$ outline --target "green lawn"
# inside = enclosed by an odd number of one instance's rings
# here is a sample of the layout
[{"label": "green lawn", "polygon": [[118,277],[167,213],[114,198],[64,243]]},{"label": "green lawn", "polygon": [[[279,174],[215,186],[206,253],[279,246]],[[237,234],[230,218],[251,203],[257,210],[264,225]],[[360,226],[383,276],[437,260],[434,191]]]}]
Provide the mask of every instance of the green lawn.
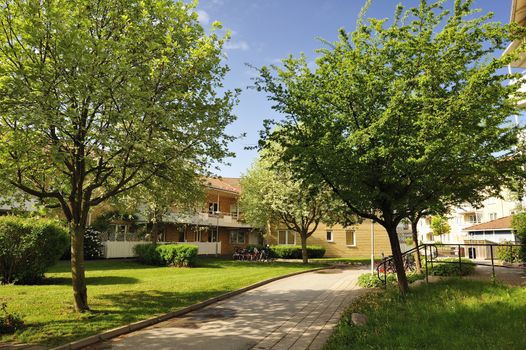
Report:
[{"label": "green lawn", "polygon": [[[405,299],[400,297],[395,289],[370,294],[358,300],[350,307],[326,346],[324,350],[359,349],[443,349],[448,350],[463,349],[526,349],[526,288],[507,286],[475,281],[454,279],[415,288]],[[365,327],[350,326],[350,315],[353,311],[368,315],[369,321]]]},{"label": "green lawn", "polygon": [[268,278],[321,266],[312,263],[306,266],[296,263],[264,263],[238,262],[216,259],[202,259],[198,268],[188,268],[151,267],[130,261],[92,261],[86,263],[89,301],[92,311],[81,315],[73,312],[71,280],[68,262],[61,262],[48,273],[45,284],[33,286],[24,286],[10,285],[0,286],[0,302],[7,302],[9,311],[20,313],[28,327],[14,336],[4,336],[0,341],[33,342],[49,346],[61,344],[94,334],[98,332],[181,308]]}]

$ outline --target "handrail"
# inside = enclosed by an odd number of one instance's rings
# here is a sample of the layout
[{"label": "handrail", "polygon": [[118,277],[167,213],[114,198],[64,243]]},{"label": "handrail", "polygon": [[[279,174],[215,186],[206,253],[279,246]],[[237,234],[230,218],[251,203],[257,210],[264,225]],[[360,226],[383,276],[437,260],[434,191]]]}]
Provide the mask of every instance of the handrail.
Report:
[{"label": "handrail", "polygon": [[[458,262],[454,261],[450,261],[438,260],[441,263],[459,264],[459,274],[462,270],[462,257],[460,254],[460,250],[461,246],[468,247],[475,247],[477,246],[490,247],[490,256],[491,264],[474,261],[473,264],[483,266],[487,266],[492,267],[492,276],[495,280],[495,267],[493,247],[517,247],[526,246],[525,244],[513,244],[505,243],[507,244],[493,243],[442,243],[438,244],[434,243],[423,243],[416,247],[415,247],[402,253],[402,258],[407,255],[415,252],[424,249],[425,273],[426,277],[426,281],[428,281],[428,246],[429,248],[430,259],[429,262],[433,268],[433,263],[438,261],[433,259],[434,255],[438,257],[438,246],[449,246],[458,247]],[[376,267],[377,275],[378,279],[385,285],[387,284],[387,263],[392,262],[395,258],[392,256],[388,256],[381,261]],[[383,279],[381,275],[380,269],[383,265]],[[497,266],[507,268],[510,266],[501,265]],[[436,254],[432,254],[431,251],[434,248]]]}]

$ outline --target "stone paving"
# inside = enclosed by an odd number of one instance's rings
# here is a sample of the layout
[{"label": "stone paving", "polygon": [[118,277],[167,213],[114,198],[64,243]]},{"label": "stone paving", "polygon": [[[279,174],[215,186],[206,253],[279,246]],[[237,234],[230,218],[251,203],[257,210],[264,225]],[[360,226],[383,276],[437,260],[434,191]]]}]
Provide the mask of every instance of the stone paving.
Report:
[{"label": "stone paving", "polygon": [[367,271],[363,269],[332,269],[303,274],[276,281],[258,288],[190,313],[117,338],[91,348],[96,349],[174,349],[179,350],[194,349],[232,350],[245,349],[268,350],[303,349],[320,350],[327,340],[345,308],[355,298],[367,291],[357,286],[357,277]]}]

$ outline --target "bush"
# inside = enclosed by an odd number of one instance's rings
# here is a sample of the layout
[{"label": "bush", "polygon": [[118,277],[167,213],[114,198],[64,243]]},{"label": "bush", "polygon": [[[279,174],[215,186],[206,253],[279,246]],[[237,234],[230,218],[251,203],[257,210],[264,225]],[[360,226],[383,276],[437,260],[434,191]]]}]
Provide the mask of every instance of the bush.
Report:
[{"label": "bush", "polygon": [[188,267],[195,266],[198,250],[197,246],[184,244],[178,245],[166,245],[142,244],[135,246],[134,251],[139,261],[145,264],[160,266],[176,266],[181,267],[183,266]]},{"label": "bush", "polygon": [[2,312],[0,315],[0,334],[11,334],[18,330],[22,329],[24,327],[24,323],[22,319],[19,315],[10,313],[7,310],[7,304],[3,302],[0,306]]},{"label": "bush", "polygon": [[[496,258],[505,262],[510,263],[517,263],[522,261],[521,247],[519,246],[513,246],[515,247],[507,246],[498,246],[496,252]],[[505,241],[504,240],[503,244],[511,244],[511,242]]]},{"label": "bush", "polygon": [[159,252],[161,259],[166,265],[182,267],[188,267],[195,266],[198,251],[198,247],[193,245],[182,244],[180,245],[160,245],[155,249]]},{"label": "bush", "polygon": [[[276,246],[271,246],[270,250],[273,257],[285,259],[302,259],[302,250],[301,246],[283,245],[278,245]],[[323,247],[319,246],[307,246],[307,252],[309,258],[322,258],[327,250]]]},{"label": "bush", "polygon": [[[379,279],[376,273],[373,274],[369,273],[359,275],[358,280],[358,285],[365,288],[378,288],[384,286],[383,282]],[[406,275],[409,283],[411,283],[421,279],[425,278],[424,274],[411,273]],[[387,284],[391,285],[395,285],[397,282],[397,275],[394,273],[390,273],[386,275],[387,279]],[[382,274],[380,278],[383,278]]]},{"label": "bush", "polygon": [[68,246],[69,239],[67,231],[55,221],[31,218],[22,218],[11,216],[0,217],[0,271],[2,283],[13,283],[28,284],[35,283],[42,279],[47,269],[55,264]]},{"label": "bush", "polygon": [[469,275],[473,273],[475,268],[475,264],[471,260],[464,258],[461,259],[461,270],[458,262],[458,258],[448,258],[444,259],[433,261],[433,267],[430,266],[428,261],[429,273],[430,275],[441,276],[456,276],[463,275],[461,276]]},{"label": "bush", "polygon": [[162,261],[159,253],[156,249],[158,246],[154,244],[139,244],[134,247],[134,254],[136,255],[139,262],[150,265],[161,266],[163,265],[163,261]]}]

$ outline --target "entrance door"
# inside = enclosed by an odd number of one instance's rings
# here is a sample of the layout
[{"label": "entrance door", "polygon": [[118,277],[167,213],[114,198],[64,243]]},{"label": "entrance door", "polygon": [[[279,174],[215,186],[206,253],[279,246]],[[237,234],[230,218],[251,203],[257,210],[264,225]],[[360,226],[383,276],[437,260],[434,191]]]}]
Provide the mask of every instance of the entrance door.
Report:
[{"label": "entrance door", "polygon": [[473,247],[469,247],[468,250],[468,255],[470,259],[476,259],[476,249]]}]

